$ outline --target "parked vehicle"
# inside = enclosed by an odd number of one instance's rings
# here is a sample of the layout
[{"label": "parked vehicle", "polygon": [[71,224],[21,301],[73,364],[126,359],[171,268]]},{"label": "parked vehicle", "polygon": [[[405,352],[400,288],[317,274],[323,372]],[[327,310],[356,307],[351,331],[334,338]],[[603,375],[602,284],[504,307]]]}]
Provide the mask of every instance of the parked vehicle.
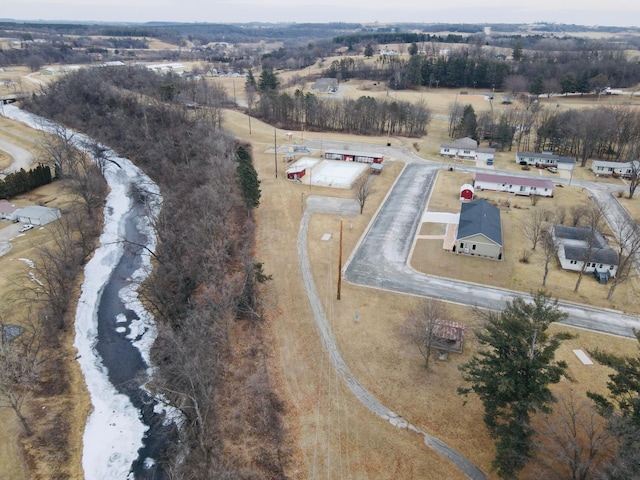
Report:
[{"label": "parked vehicle", "polygon": [[555,167],[549,166],[551,167],[547,167],[547,171],[548,171],[552,173],[557,173],[558,171],[557,167]]},{"label": "parked vehicle", "polygon": [[30,224],[24,224],[19,230],[20,233],[23,233],[30,230],[34,228],[34,225]]}]

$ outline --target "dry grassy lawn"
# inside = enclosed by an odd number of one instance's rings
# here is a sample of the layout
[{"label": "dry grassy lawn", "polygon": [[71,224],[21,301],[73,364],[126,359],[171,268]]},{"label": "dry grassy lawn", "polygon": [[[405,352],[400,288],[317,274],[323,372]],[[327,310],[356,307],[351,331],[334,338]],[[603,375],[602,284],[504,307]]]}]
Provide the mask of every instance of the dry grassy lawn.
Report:
[{"label": "dry grassy lawn", "polygon": [[[563,207],[568,215],[572,205],[591,203],[587,192],[580,188],[555,186],[553,198],[541,198],[535,207],[531,203],[530,199],[505,193],[485,191],[476,193],[476,198],[483,198],[495,204],[510,205],[501,209],[504,251],[504,261],[495,261],[443,252],[442,239],[418,239],[410,262],[413,267],[425,273],[529,293],[542,287],[544,263],[544,255],[540,248],[532,251],[530,242],[524,234],[522,226],[533,208],[542,208],[554,212]],[[640,313],[640,304],[634,292],[640,287],[636,278],[632,278],[628,285],[623,285],[616,292],[612,301],[607,301],[608,285],[602,286],[591,276],[585,276],[577,293],[572,292],[578,277],[576,273],[562,270],[557,262],[553,262],[547,280],[546,289],[558,298],[596,306],[619,309],[629,312]],[[459,187],[465,183],[472,183],[473,175],[463,172],[442,170],[439,174],[427,210],[431,211],[460,213]],[[444,224],[422,224],[421,233],[430,228],[444,228]],[[523,251],[530,255],[528,263],[522,263]]]},{"label": "dry grassy lawn", "polygon": [[[234,112],[226,112],[226,127],[254,144],[254,157],[262,180],[263,200],[257,212],[259,226],[257,256],[274,279],[269,288],[272,327],[278,352],[277,365],[298,424],[299,442],[308,471],[303,476],[349,474],[349,478],[463,478],[446,460],[432,454],[417,437],[396,429],[366,411],[344,387],[329,366],[327,354],[323,351],[301,281],[295,246],[301,213],[301,199],[311,194],[347,197],[350,192],[297,185],[281,178],[275,179],[272,154],[273,128],[253,120],[253,133],[249,137],[246,117]],[[492,443],[483,426],[481,404],[471,396],[466,406],[455,392],[461,381],[458,366],[473,354],[475,343],[472,328],[474,321],[473,312],[465,306],[448,305],[450,317],[469,325],[464,354],[450,356],[448,362],[434,362],[431,370],[426,373],[420,353],[400,335],[399,331],[408,311],[418,303],[416,298],[343,284],[341,300],[336,300],[338,238],[341,219],[344,226],[344,259],[350,254],[402,165],[396,161],[375,180],[375,195],[368,200],[363,214],[353,218],[315,214],[311,220],[308,243],[314,277],[342,354],[358,379],[388,407],[458,449],[488,473],[493,453]],[[557,356],[567,360],[574,383],[563,382],[557,390],[569,388],[581,394],[587,390],[603,390],[608,370],[596,365],[586,367],[573,355],[572,349],[600,346],[631,355],[637,354],[637,344],[631,340],[578,331],[579,338],[564,343]],[[443,172],[443,178],[450,177],[455,187],[449,191],[440,180],[429,205],[430,210],[449,211],[451,202],[457,200],[459,182],[470,180],[470,175],[457,172]],[[510,279],[535,278],[538,286],[542,279],[535,254],[528,266],[518,263],[519,248],[509,247],[506,262],[488,262],[493,267],[510,265]],[[586,192],[560,188],[553,201],[568,208],[573,202],[586,199]],[[517,230],[515,220],[532,206],[528,199],[511,197],[510,232]],[[456,255],[442,255],[441,244],[420,250],[424,255],[455,260]],[[345,141],[364,141],[357,137],[307,132],[306,137],[340,138]],[[562,285],[561,272],[554,270],[548,279],[555,295]],[[444,226],[426,223],[421,230],[422,235],[439,235]],[[490,283],[486,262],[476,277],[470,276],[480,283]],[[584,279],[579,300],[590,300],[588,282]],[[497,269],[492,280],[507,288],[512,285],[505,280],[500,280]],[[333,233],[331,241],[320,240],[324,233]],[[419,255],[417,246],[412,262],[415,268]],[[552,207],[543,199],[538,205]],[[521,291],[530,291],[523,283]]]},{"label": "dry grassy lawn", "polygon": [[[311,195],[350,197],[352,192],[292,183],[282,178],[283,168],[276,180],[273,161],[273,127],[252,119],[250,136],[247,116],[227,110],[224,125],[241,139],[251,142],[263,194],[256,216],[258,222],[256,256],[273,278],[266,291],[276,356],[271,368],[287,402],[290,422],[288,426],[300,449],[299,469],[289,472],[292,478],[320,477],[362,479],[445,479],[464,478],[449,462],[431,452],[416,434],[397,429],[371,413],[358,402],[333,371],[320,341],[301,280],[296,242],[304,199]],[[474,314],[467,306],[448,305],[450,317],[468,325],[464,354],[450,356],[447,362],[434,362],[430,371],[425,371],[420,353],[399,334],[407,312],[419,302],[413,297],[343,284],[341,301],[336,301],[337,241],[341,218],[344,222],[344,259],[349,256],[404,165],[392,161],[374,183],[375,192],[369,197],[363,214],[352,218],[314,214],[310,226],[308,243],[314,278],[343,357],[361,383],[386,405],[422,429],[443,439],[488,473],[494,450],[482,423],[482,409],[473,396],[465,407],[455,390],[462,380],[457,367],[474,353],[475,343],[473,334]],[[431,273],[526,291],[539,287],[542,277],[537,253],[526,266],[516,261],[524,247],[517,221],[532,207],[527,199],[511,198],[511,212],[503,214],[506,250],[505,262],[491,262],[442,254],[441,244],[431,240],[418,241],[411,265]],[[588,349],[599,345],[624,354],[637,355],[637,345],[631,340],[581,331],[578,338],[563,344],[557,356],[567,360],[574,383],[562,382],[557,390],[572,389],[581,394],[588,389],[603,390],[608,372],[601,366],[583,366],[571,351],[575,348]],[[410,148],[425,158],[438,159],[439,144],[446,139],[446,122],[435,119],[429,127],[429,135],[419,139],[392,138],[393,145]],[[459,182],[471,180],[469,173],[443,172],[428,207],[437,211],[455,211]],[[33,256],[33,247],[46,231],[36,230],[18,240],[11,254],[1,258],[0,288],[7,288],[5,272],[24,267],[17,258]],[[446,113],[447,105],[456,100],[456,91],[437,90],[397,93],[398,99],[414,100],[421,97],[438,115]],[[26,478],[16,456],[15,438],[6,433],[0,441],[0,464],[15,466],[11,478]],[[559,188],[554,200],[541,199],[539,206],[570,205],[587,197],[579,190]],[[373,95],[385,98],[387,92],[365,82],[347,82],[345,96]],[[585,279],[576,300],[597,304],[606,293],[602,287]],[[549,276],[549,289],[562,298],[574,286],[555,268]],[[368,142],[373,139],[339,134],[305,132],[305,138]],[[491,108],[480,92],[469,91],[464,103],[472,102],[477,111]],[[496,168],[516,168],[513,152],[496,155]],[[235,86],[241,104],[242,79],[219,79],[231,93]],[[444,226],[432,224],[421,227],[422,235],[439,235]],[[9,427],[14,419],[8,411],[0,411],[0,418]],[[618,308],[628,293],[620,290],[615,295]],[[83,424],[79,419],[75,425],[79,446]],[[333,233],[332,241],[321,241],[323,233]],[[294,132],[293,142],[301,142],[301,132]],[[500,194],[482,193],[486,198],[497,199]],[[13,127],[0,123],[0,131]],[[284,142],[283,132],[279,132],[278,142]],[[310,71],[319,73],[317,64]]]}]

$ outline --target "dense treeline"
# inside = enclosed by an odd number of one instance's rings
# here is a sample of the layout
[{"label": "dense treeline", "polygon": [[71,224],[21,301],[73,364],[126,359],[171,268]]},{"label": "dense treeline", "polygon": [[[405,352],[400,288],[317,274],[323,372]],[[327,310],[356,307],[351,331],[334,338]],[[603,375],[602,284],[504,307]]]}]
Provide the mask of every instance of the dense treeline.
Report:
[{"label": "dense treeline", "polygon": [[337,101],[319,98],[311,93],[304,94],[299,90],[292,96],[287,93],[267,92],[263,93],[255,113],[260,118],[269,123],[275,124],[283,128],[295,129],[304,124],[306,129],[320,131],[336,131],[368,135],[386,135],[390,134],[416,137],[425,135],[431,118],[431,113],[426,104],[397,101],[381,101],[372,97],[364,96],[356,100],[348,99]]},{"label": "dense treeline", "polygon": [[47,184],[52,181],[52,177],[50,167],[43,165],[39,165],[28,171],[22,169],[17,172],[7,174],[3,179],[0,179],[0,199],[6,199],[27,192],[36,188]]},{"label": "dense treeline", "polygon": [[[83,131],[132,159],[159,183],[163,197],[163,209],[155,224],[158,240],[154,269],[144,288],[145,301],[157,319],[158,336],[151,353],[157,370],[148,385],[184,414],[179,442],[174,443],[163,461],[163,468],[176,478],[285,478],[285,469],[290,459],[285,448],[286,438],[281,419],[285,407],[272,389],[266,361],[269,347],[263,340],[259,295],[260,283],[269,279],[252,256],[254,226],[250,212],[259,202],[259,184],[247,164],[249,149],[241,148],[220,129],[220,118],[214,107],[189,110],[168,100],[165,85],[175,85],[172,77],[151,78],[144,69],[93,69],[65,77],[52,87],[50,94],[32,99],[29,109]],[[250,346],[248,353],[234,350],[234,344]],[[176,83],[171,98],[182,86]],[[245,335],[242,340],[232,340],[238,335]]]},{"label": "dense treeline", "polygon": [[[347,57],[336,60],[325,71],[326,76],[347,80],[351,78],[380,80],[387,83],[390,88],[403,89],[420,87],[471,88],[482,88],[498,90],[510,89],[509,78],[516,76],[524,79],[525,84],[521,91],[530,91],[537,94],[547,93],[588,92],[611,85],[619,87],[626,87],[640,83],[640,64],[628,61],[623,52],[571,51],[541,51],[529,56],[524,53],[520,62],[514,62],[479,54],[467,50],[449,55],[413,55],[408,58],[385,55],[379,57],[373,66],[362,59]],[[536,91],[535,80],[539,80],[539,90]]]}]

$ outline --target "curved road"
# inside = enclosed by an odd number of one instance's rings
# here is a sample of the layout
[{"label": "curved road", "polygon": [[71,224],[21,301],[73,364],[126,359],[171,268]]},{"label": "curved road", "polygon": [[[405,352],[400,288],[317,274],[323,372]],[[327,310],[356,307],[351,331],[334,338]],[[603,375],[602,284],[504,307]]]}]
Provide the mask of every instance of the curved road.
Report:
[{"label": "curved road", "polygon": [[[447,301],[497,310],[502,309],[506,302],[518,296],[528,298],[527,294],[432,276],[417,272],[408,266],[408,261],[422,214],[432,190],[438,170],[448,165],[419,158],[408,149],[378,146],[377,150],[403,160],[408,163],[399,177],[343,269],[345,280],[357,285],[414,295],[441,299]],[[337,372],[360,401],[372,411],[395,426],[409,429],[423,436],[425,444],[457,466],[468,477],[474,479],[487,479],[486,475],[466,458],[440,440],[419,429],[380,403],[351,373],[338,349],[320,300],[311,274],[306,242],[310,215],[315,212],[349,215],[357,215],[358,205],[352,200],[310,196],[302,219],[297,242],[303,281],[323,343]],[[636,317],[614,310],[597,308],[565,301],[558,304],[569,315],[564,324],[596,331],[631,337],[634,328],[640,329],[640,322]],[[631,218],[613,196],[618,187],[606,184],[575,180],[572,184],[588,189],[595,202],[601,206],[610,224]],[[309,148],[333,148],[333,142],[319,143],[313,140],[306,143]],[[351,148],[371,149],[371,144],[362,144]],[[556,183],[570,184],[571,180],[557,178]],[[463,170],[473,172],[479,169],[463,166]],[[516,172],[516,176],[527,176]]]},{"label": "curved road", "polygon": [[297,242],[301,270],[303,281],[317,327],[324,345],[328,353],[333,366],[355,396],[368,408],[377,415],[398,428],[405,428],[421,435],[426,445],[458,467],[467,477],[476,480],[486,480],[487,476],[476,466],[458,452],[437,438],[423,431],[380,403],[358,380],[351,372],[345,362],[338,348],[313,280],[307,248],[307,236],[310,218],[313,212],[355,216],[359,213],[359,206],[355,200],[328,197],[310,196],[307,200],[307,206],[301,222]]}]

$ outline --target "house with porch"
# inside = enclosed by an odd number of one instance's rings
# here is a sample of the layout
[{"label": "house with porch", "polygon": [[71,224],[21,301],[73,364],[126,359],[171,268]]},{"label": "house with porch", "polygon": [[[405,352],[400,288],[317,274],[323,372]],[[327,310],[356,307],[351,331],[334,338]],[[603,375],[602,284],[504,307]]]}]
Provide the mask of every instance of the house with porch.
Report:
[{"label": "house with porch", "polygon": [[573,227],[561,225],[554,225],[551,230],[552,239],[557,248],[557,256],[562,268],[566,270],[581,271],[586,261],[585,272],[594,274],[600,283],[606,283],[610,278],[615,277],[618,266],[618,255],[608,244],[599,230],[593,230],[590,226],[580,227]]},{"label": "house with porch", "polygon": [[540,168],[554,167],[560,170],[572,171],[575,166],[575,159],[571,157],[565,157],[545,152],[540,153],[528,152],[517,152],[515,159],[516,164],[533,166]]},{"label": "house with porch", "polygon": [[466,203],[462,203],[456,239],[452,251],[455,253],[502,261],[503,253],[503,245],[500,214],[499,208],[482,199]]},{"label": "house with porch", "polygon": [[629,178],[640,170],[639,162],[635,160],[632,162],[619,162],[599,160],[593,160],[591,167],[592,172],[598,176],[612,176],[616,177]]}]

